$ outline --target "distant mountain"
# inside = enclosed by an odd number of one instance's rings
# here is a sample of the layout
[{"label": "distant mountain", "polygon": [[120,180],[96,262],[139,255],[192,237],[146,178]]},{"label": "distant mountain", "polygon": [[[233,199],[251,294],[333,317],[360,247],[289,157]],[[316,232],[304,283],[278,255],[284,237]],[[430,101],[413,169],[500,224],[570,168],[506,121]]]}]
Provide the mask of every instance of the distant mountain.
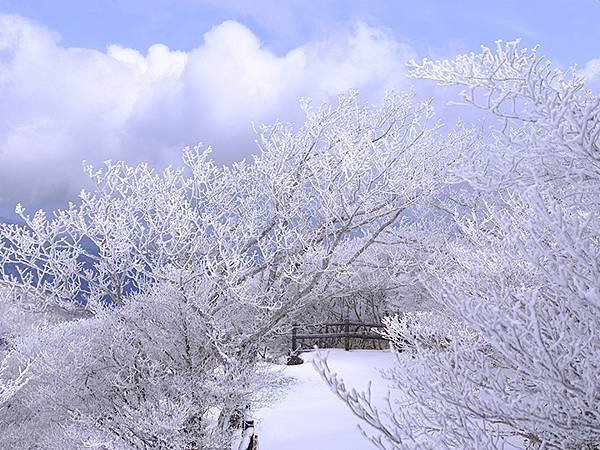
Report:
[{"label": "distant mountain", "polygon": [[0,216],[0,223],[17,224],[21,224],[24,222],[18,217],[8,218],[4,216]]}]

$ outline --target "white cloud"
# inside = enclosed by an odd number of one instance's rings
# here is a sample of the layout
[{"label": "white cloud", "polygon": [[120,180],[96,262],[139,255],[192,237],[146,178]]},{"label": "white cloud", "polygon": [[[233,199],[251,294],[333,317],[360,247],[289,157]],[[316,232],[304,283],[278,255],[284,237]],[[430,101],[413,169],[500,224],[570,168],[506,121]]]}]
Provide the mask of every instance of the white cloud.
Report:
[{"label": "white cloud", "polygon": [[585,77],[587,83],[590,88],[596,92],[600,93],[600,58],[588,61],[583,69],[579,71],[579,75]]},{"label": "white cloud", "polygon": [[98,163],[106,159],[144,160],[164,164],[178,161],[181,148],[201,141],[214,147],[214,156],[218,161],[227,162],[247,156],[255,150],[250,121],[263,122],[298,120],[298,99],[307,95],[319,101],[350,88],[359,88],[367,100],[380,97],[385,89],[402,87],[405,61],[415,56],[410,48],[394,40],[383,32],[360,23],[325,40],[307,43],[281,55],[274,54],[246,27],[234,21],[226,21],[205,34],[203,43],[189,53],[174,51],[161,44],[152,45],[145,54],[133,49],[111,45],[106,52],[61,46],[59,36],[41,25],[19,16],[0,14],[0,209],[12,209],[17,200],[33,206],[56,206],[75,198],[84,181],[81,160]]}]

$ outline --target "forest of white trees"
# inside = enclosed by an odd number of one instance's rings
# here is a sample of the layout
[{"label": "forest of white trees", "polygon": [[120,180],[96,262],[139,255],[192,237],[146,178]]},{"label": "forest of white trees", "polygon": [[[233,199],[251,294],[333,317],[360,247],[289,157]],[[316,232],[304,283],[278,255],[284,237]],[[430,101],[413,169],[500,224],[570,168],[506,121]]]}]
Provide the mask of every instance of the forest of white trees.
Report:
[{"label": "forest of white trees", "polygon": [[561,72],[535,50],[500,42],[494,47],[446,61],[413,63],[411,76],[463,88],[462,103],[482,110],[482,123],[444,127],[434,114],[435,100],[418,101],[413,94],[389,93],[380,105],[364,104],[356,91],[340,95],[336,104],[301,103],[306,118],[301,127],[277,123],[257,129],[258,152],[253,159],[222,167],[212,161],[210,147],[185,148],[181,166],[157,171],[147,165],[108,161],[103,167],[85,167],[95,187],[52,216],[16,206],[22,223],[0,225],[0,449],[230,449],[239,410],[266,399],[278,373],[266,370],[261,360],[284,351],[291,323],[323,320],[336,314],[342,298],[369,299],[371,320],[383,320],[398,365],[388,377],[402,398],[378,410],[367,393],[355,392],[330,370],[324,357],[314,364],[325,380],[356,415],[372,427],[367,436],[380,449],[488,449],[518,437],[531,449],[598,449],[600,440],[600,97],[590,92],[575,71]]}]

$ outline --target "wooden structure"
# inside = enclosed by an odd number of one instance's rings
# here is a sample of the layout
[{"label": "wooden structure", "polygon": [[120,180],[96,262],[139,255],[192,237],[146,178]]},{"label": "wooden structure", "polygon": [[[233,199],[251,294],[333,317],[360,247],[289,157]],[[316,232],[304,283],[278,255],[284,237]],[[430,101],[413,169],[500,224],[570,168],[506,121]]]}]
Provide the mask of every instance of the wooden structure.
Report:
[{"label": "wooden structure", "polygon": [[[351,340],[357,339],[377,341],[386,341],[387,339],[380,335],[371,331],[374,328],[383,328],[385,325],[374,323],[353,322],[347,319],[343,322],[306,325],[301,326],[297,324],[292,325],[291,340],[291,354],[294,355],[299,349],[299,341],[311,341],[322,344],[330,341],[339,342],[343,339],[343,346],[346,351],[351,350]],[[299,329],[306,330],[304,333],[298,333]],[[310,329],[316,329],[316,332],[310,332]]]}]

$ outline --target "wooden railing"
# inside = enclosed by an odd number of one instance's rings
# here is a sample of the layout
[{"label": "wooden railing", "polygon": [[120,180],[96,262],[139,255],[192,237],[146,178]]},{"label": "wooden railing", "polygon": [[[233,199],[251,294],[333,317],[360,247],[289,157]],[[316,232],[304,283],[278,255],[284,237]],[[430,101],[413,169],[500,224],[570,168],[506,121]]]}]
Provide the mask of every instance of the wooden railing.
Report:
[{"label": "wooden railing", "polygon": [[[349,320],[342,322],[336,322],[311,325],[303,325],[293,324],[291,334],[291,346],[292,354],[296,354],[299,349],[298,342],[308,340],[318,341],[335,340],[343,339],[344,344],[344,348],[347,352],[351,347],[351,339],[358,339],[384,341],[387,339],[377,333],[369,332],[374,328],[383,328],[383,324],[373,323],[353,322]],[[325,331],[323,332],[306,332],[301,334],[297,333],[299,329],[308,329],[311,328],[317,328]],[[367,331],[360,331],[363,329]]]}]

